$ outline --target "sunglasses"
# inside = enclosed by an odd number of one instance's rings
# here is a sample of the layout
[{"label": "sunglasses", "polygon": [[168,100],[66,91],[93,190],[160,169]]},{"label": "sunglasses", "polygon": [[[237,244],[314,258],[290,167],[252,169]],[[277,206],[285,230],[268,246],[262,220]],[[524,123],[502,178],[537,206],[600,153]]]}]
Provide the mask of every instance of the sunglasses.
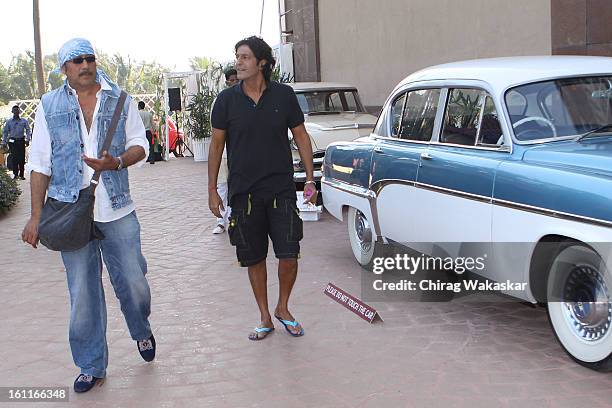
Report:
[{"label": "sunglasses", "polygon": [[79,65],[83,63],[83,61],[86,61],[88,63],[92,63],[96,61],[96,57],[94,56],[88,56],[84,57],[77,57],[69,61],[77,65]]}]

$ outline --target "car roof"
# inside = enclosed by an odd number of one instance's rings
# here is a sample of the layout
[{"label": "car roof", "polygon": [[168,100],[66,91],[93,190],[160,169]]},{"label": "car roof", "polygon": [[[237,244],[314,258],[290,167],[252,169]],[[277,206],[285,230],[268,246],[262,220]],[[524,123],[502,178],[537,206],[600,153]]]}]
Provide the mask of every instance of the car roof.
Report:
[{"label": "car roof", "polygon": [[317,90],[340,89],[356,89],[356,86],[346,84],[329,82],[298,82],[294,83],[286,83],[290,86],[296,91],[313,91]]},{"label": "car roof", "polygon": [[482,59],[462,61],[432,66],[413,73],[400,82],[398,86],[418,81],[459,79],[466,80],[480,80],[488,83],[497,91],[501,92],[510,87],[521,84],[561,77],[607,74],[612,75],[612,58],[608,57],[580,56],[530,56],[528,57],[513,57]]}]

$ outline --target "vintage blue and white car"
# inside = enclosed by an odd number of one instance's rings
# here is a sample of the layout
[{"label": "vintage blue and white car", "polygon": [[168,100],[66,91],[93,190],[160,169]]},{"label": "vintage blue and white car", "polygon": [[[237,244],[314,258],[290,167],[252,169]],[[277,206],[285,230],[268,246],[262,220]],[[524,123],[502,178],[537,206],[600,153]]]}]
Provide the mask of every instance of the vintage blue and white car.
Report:
[{"label": "vintage blue and white car", "polygon": [[511,292],[513,296],[547,307],[550,323],[559,342],[575,362],[602,371],[612,370],[612,279],[610,263],[612,236],[612,58],[551,56],[486,59],[439,65],[416,72],[399,83],[386,101],[373,133],[355,141],[330,144],[324,157],[322,188],[326,209],[338,219],[348,218],[349,241],[358,263],[369,266],[382,244],[401,244],[429,255],[434,250],[457,256],[483,246],[489,255],[484,277],[496,282],[527,282],[525,290]]}]

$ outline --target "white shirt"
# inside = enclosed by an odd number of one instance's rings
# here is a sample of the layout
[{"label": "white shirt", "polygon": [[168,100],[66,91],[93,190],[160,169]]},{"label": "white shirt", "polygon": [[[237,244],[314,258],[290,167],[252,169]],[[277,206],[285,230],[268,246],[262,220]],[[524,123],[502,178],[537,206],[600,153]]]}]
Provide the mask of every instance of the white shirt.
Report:
[{"label": "white shirt", "polygon": [[217,179],[217,184],[226,183],[227,183],[228,175],[229,171],[226,157],[223,156],[221,161]]},{"label": "white shirt", "polygon": [[[27,173],[33,171],[51,176],[52,172],[51,161],[51,140],[42,103],[39,102],[35,117],[35,124],[29,154],[29,160],[27,166]],[[94,220],[100,222],[110,222],[122,218],[136,209],[133,203],[116,210],[114,210],[103,182],[98,183],[95,193]],[[139,167],[144,164],[148,155],[149,147],[146,137],[144,126],[134,102],[132,102],[129,107],[125,128],[126,138],[126,150],[133,146],[142,146],[146,152],[144,158],[135,165]],[[96,95],[97,100],[91,127],[88,133],[82,110],[79,115],[81,134],[84,145],[85,155],[89,157],[98,157],[97,119],[100,101],[100,94],[102,90],[112,89],[102,77],[100,82],[101,88]],[[92,168],[83,163],[83,173],[81,189],[85,188],[89,185],[94,173]],[[70,87],[77,99],[78,95],[76,91]]]},{"label": "white shirt", "polygon": [[[227,154],[226,145],[224,145],[224,150],[223,152],[217,179],[217,184],[227,183],[228,175],[229,173],[227,161]],[[211,105],[214,109],[214,106],[216,102],[216,97]],[[212,130],[212,126],[211,124],[211,128]]]}]

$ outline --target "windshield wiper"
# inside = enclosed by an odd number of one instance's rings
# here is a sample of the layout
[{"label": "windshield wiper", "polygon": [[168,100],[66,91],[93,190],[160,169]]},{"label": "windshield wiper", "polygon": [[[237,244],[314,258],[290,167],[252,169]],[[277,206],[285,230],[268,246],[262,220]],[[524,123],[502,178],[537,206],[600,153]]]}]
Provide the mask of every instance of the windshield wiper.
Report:
[{"label": "windshield wiper", "polygon": [[612,124],[608,124],[601,126],[584,133],[578,136],[575,140],[578,142],[591,135],[607,130],[612,130]]}]

